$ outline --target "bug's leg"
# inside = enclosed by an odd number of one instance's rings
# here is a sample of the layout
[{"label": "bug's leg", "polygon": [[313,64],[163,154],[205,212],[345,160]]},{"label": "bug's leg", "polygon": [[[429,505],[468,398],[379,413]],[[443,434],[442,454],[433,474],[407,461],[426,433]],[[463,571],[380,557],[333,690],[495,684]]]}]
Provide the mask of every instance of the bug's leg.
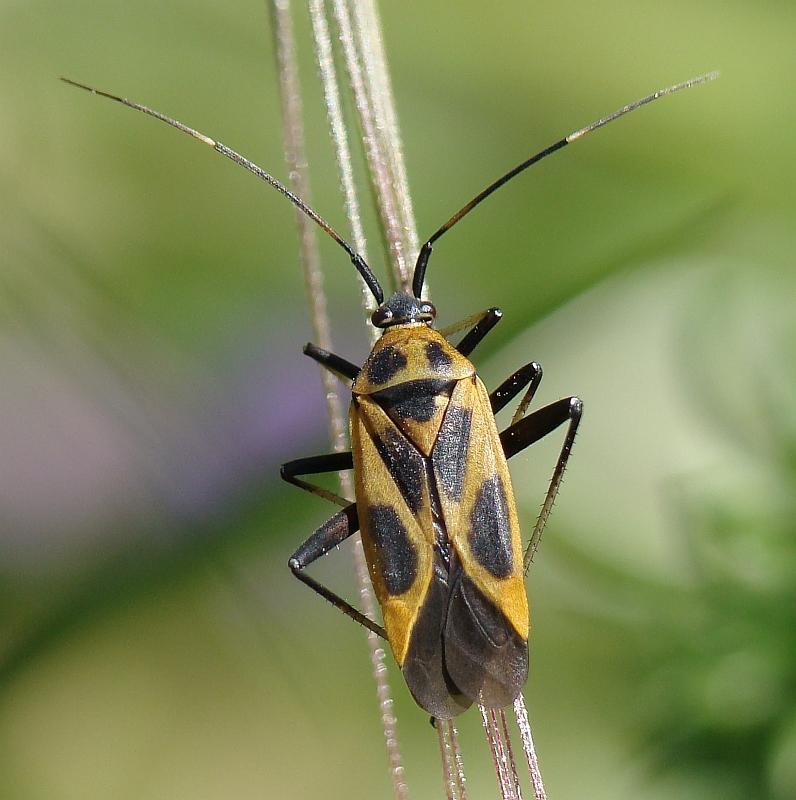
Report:
[{"label": "bug's leg", "polygon": [[445,339],[465,328],[471,327],[471,329],[455,347],[463,356],[469,356],[475,348],[481,341],[502,318],[502,311],[498,308],[494,307],[470,316],[438,331]]},{"label": "bug's leg", "polygon": [[302,480],[297,476],[341,471],[353,469],[352,453],[349,451],[296,459],[281,465],[280,474],[285,481],[345,508],[352,502],[318,485]]},{"label": "bug's leg", "polygon": [[316,530],[296,551],[289,559],[288,566],[297,578],[323,597],[341,611],[361,625],[385,639],[387,638],[385,630],[337,595],[302,571],[309,565],[326,554],[332,549],[339,545],[359,529],[359,522],[355,504],[349,504]]},{"label": "bug's leg", "polygon": [[541,510],[525,552],[524,565],[526,573],[538,545],[543,531],[553,507],[574,442],[575,437],[582,414],[583,403],[578,397],[568,397],[560,400],[534,412],[528,416],[514,423],[501,433],[500,437],[506,458],[510,458],[553,431],[561,425],[568,422],[567,432]]},{"label": "bug's leg", "polygon": [[511,420],[511,425],[513,425],[525,416],[527,409],[530,404],[541,381],[543,374],[542,368],[537,362],[530,362],[516,371],[489,395],[493,414],[497,414],[502,409],[527,386],[528,387],[520,403]]},{"label": "bug's leg", "polygon": [[323,366],[331,372],[350,388],[350,384],[356,377],[360,370],[360,367],[345,359],[319,347],[311,343],[307,343],[303,349],[303,353],[311,358]]}]

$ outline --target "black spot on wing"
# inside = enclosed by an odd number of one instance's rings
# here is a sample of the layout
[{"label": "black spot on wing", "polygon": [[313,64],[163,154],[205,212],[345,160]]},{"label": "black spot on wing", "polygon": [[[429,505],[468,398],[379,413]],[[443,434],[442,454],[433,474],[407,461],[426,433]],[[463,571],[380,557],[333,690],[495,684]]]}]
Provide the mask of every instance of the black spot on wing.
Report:
[{"label": "black spot on wing", "polygon": [[511,536],[508,515],[508,505],[503,484],[500,477],[496,475],[489,479],[485,480],[478,492],[470,518],[469,543],[474,556],[480,565],[497,578],[506,578],[513,572],[513,560]]},{"label": "black spot on wing", "polygon": [[436,569],[414,625],[402,669],[407,685],[418,705],[437,719],[449,719],[465,711],[472,703],[451,680],[444,667],[443,658],[443,636],[446,612],[448,604],[448,585],[442,571]]},{"label": "black spot on wing", "polygon": [[392,595],[400,595],[410,589],[417,575],[417,554],[414,544],[409,540],[407,531],[395,510],[390,505],[376,505],[367,509],[369,524],[368,528],[378,553],[379,566],[387,591]]},{"label": "black spot on wing", "polygon": [[419,509],[422,502],[425,471],[425,464],[423,458],[410,442],[393,428],[388,428],[382,435],[372,434],[374,443],[391,477],[395,482],[410,510],[415,514]]},{"label": "black spot on wing", "polygon": [[434,372],[448,372],[452,364],[452,358],[445,350],[443,346],[438,342],[434,341],[428,341],[425,346],[426,355],[429,365]]},{"label": "black spot on wing", "polygon": [[371,355],[367,363],[367,375],[370,382],[377,385],[385,383],[395,376],[397,373],[407,365],[407,360],[405,355],[393,346],[388,345]]},{"label": "black spot on wing", "polygon": [[402,420],[410,420],[418,422],[428,422],[433,416],[437,407],[437,397],[442,396],[449,396],[453,385],[450,381],[434,379],[426,379],[401,383],[374,394],[373,398],[394,418]]},{"label": "black spot on wing", "polygon": [[457,502],[461,498],[466,468],[469,445],[472,416],[472,410],[451,404],[441,426],[432,456],[439,484],[446,495]]},{"label": "black spot on wing", "polygon": [[444,666],[449,678],[468,698],[492,708],[501,708],[513,702],[525,684],[528,670],[528,643],[518,634],[502,612],[492,603],[462,571],[457,563],[451,577],[451,591],[444,632]]}]

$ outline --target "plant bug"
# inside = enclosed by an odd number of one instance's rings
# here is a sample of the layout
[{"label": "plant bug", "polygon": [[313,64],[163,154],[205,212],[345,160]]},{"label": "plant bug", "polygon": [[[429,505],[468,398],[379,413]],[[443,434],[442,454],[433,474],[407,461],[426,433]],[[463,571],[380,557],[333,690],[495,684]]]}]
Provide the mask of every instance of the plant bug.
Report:
[{"label": "plant bug", "polygon": [[[284,480],[343,506],[290,556],[289,566],[295,576],[357,622],[388,641],[414,699],[436,719],[451,719],[476,702],[491,708],[503,708],[516,698],[527,679],[529,619],[524,577],[556,498],[582,415],[582,402],[573,395],[526,414],[541,380],[542,368],[535,362],[527,363],[489,394],[468,357],[503,316],[494,307],[438,331],[434,329],[436,308],[421,297],[426,269],[435,242],[502,185],[545,157],[644,104],[715,77],[712,73],[658,91],[580,129],[530,157],[486,187],[439,228],[420,249],[411,285],[385,299],[381,284],[363,259],[322,217],[269,173],[223,144],[146,106],[63,78],[68,83],[116,101],[154,117],[202,141],[277,189],[342,247],[378,303],[370,322],[384,332],[361,367],[308,343],[303,352],[351,385],[350,415],[351,450],[289,461],[280,470]],[[527,547],[523,549],[507,460],[564,424],[567,429],[545,498]],[[360,529],[370,575],[382,611],[383,627],[307,574],[306,568]],[[306,476],[354,469],[355,502],[301,479]],[[499,433],[494,416],[522,392],[522,398],[509,426]],[[455,345],[448,339],[460,331],[467,331]]]}]

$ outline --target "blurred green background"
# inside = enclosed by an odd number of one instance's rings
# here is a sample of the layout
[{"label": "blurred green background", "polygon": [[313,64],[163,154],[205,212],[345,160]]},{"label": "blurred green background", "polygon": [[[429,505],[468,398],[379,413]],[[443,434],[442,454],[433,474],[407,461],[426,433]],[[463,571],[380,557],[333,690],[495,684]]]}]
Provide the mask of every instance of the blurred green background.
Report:
[{"label": "blurred green background", "polygon": [[[204,130],[284,177],[273,49],[263,2],[4,2],[0,6],[0,514],[0,797],[11,800],[121,798],[388,797],[390,792],[364,636],[288,575],[285,559],[330,509],[277,480],[278,463],[327,449],[321,383],[299,347],[311,336],[290,208],[277,194],[200,146],[146,118],[63,86],[59,73],[137,98]],[[438,246],[429,271],[442,325],[495,303],[506,318],[478,352],[478,366],[489,386],[532,358],[545,366],[540,403],[577,392],[587,409],[567,478],[529,579],[535,626],[527,698],[549,794],[559,798],[796,798],[796,456],[794,279],[796,6],[775,2],[456,3],[429,0],[421,5],[386,3],[383,20],[420,234],[428,234],[485,184],[533,150],[655,88],[717,68],[721,80],[649,107],[547,161],[499,193]],[[315,207],[344,227],[305,20],[299,12]],[[436,738],[397,676],[393,684],[411,796],[442,796]],[[337,350],[355,361],[368,351],[352,268],[333,245],[322,243]],[[558,444],[552,440],[515,459],[513,475],[526,530],[539,507]],[[460,719],[471,797],[497,794],[476,713]],[[350,595],[355,592],[347,547],[315,572]]]}]

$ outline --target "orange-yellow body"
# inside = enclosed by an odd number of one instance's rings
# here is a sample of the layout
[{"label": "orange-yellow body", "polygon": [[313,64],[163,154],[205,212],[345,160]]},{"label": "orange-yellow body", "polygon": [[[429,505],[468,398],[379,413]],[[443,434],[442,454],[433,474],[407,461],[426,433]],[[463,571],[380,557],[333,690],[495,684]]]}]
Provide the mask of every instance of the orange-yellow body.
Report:
[{"label": "orange-yellow body", "polygon": [[[511,629],[508,634],[519,650],[525,647],[525,667],[527,671],[528,608],[523,579],[523,553],[516,508],[506,462],[487,393],[471,362],[457,351],[442,335],[421,322],[390,327],[376,344],[353,384],[350,421],[357,507],[368,566],[392,650],[402,669],[412,654],[412,637],[422,617],[424,626],[439,626],[444,638],[449,593],[455,588],[448,572],[467,577],[474,587],[469,595],[482,595]],[[500,630],[487,641],[506,638]]]}]

